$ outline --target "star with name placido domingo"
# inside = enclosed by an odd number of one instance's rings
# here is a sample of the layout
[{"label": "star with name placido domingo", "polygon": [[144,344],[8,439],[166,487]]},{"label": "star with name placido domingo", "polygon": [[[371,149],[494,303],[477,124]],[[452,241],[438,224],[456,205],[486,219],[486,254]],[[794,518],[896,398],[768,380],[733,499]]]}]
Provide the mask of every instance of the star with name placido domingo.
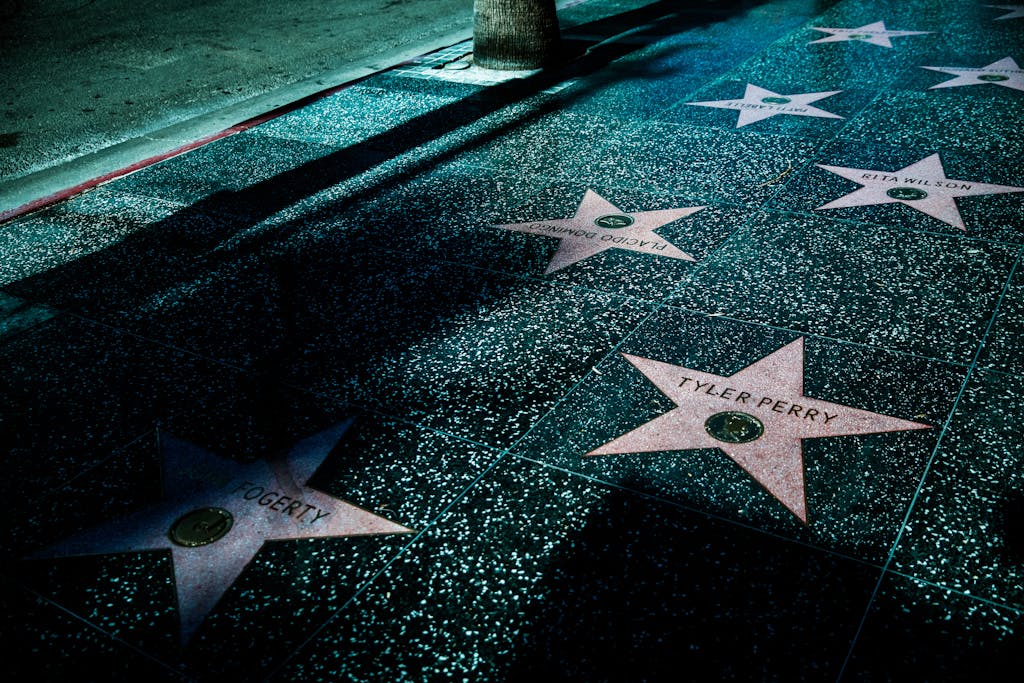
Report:
[{"label": "star with name placido domingo", "polygon": [[675,408],[586,454],[592,456],[718,448],[734,461],[793,514],[806,524],[808,514],[806,502],[802,439],[928,429],[927,425],[805,396],[803,387],[804,339],[800,338],[731,375],[722,376],[664,362],[627,354],[622,355],[675,404]]},{"label": "star with name placido domingo", "polygon": [[34,554],[30,559],[160,550],[169,550],[171,555],[178,600],[182,643],[187,641],[266,541],[406,533],[409,529],[309,487],[306,483],[330,452],[349,424],[345,423],[302,441],[285,458],[244,464],[218,457],[186,442],[163,436],[162,441],[165,501],[135,514],[101,525]]},{"label": "star with name placido domingo", "polygon": [[966,230],[955,200],[958,197],[1017,192],[1022,192],[1024,188],[952,179],[946,177],[939,154],[935,153],[917,162],[893,171],[852,168],[815,164],[820,168],[859,184],[862,188],[814,209],[819,210],[897,203],[913,208],[952,226]]},{"label": "star with name placido domingo", "polygon": [[935,89],[988,84],[1003,86],[1017,90],[1024,91],[1024,72],[1010,56],[982,67],[975,68],[963,67],[944,67],[924,66],[920,68],[957,76],[951,79],[930,87],[929,89]]},{"label": "star with name placido domingo", "polygon": [[751,84],[747,84],[743,98],[739,99],[698,102],[688,102],[686,105],[738,110],[739,114],[736,128],[740,127],[778,115],[790,115],[841,119],[843,117],[809,105],[811,103],[835,95],[843,91],[834,91],[783,95]]},{"label": "star with name placido domingo", "polygon": [[494,226],[507,230],[557,238],[560,242],[557,250],[546,269],[545,274],[554,272],[594,255],[613,248],[695,262],[694,257],[682,251],[654,231],[658,228],[702,210],[703,206],[635,212],[624,212],[588,188],[573,218],[548,219]]},{"label": "star with name placido domingo", "polygon": [[860,41],[888,48],[892,48],[891,38],[908,36],[929,34],[934,32],[925,31],[887,30],[884,21],[879,21],[854,28],[834,28],[812,27],[813,30],[831,34],[827,37],[812,41],[808,44],[850,41]]}]

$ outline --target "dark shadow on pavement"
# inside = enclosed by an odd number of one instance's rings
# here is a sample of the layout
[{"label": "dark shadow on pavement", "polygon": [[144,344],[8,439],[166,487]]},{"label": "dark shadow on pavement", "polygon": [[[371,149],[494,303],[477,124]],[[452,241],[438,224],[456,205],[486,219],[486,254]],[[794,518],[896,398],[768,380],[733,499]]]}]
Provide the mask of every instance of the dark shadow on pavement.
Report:
[{"label": "dark shadow on pavement", "polygon": [[[272,445],[287,442],[290,428],[282,422],[281,387],[294,351],[308,347],[316,333],[308,323],[325,323],[310,314],[316,307],[317,288],[299,284],[322,255],[293,239],[309,221],[319,219],[316,210],[265,229],[260,222],[320,192],[373,169],[382,161],[382,150],[391,158],[426,144],[513,104],[526,100],[567,79],[594,74],[617,59],[676,32],[721,20],[755,6],[760,2],[717,2],[709,12],[677,12],[687,4],[663,0],[640,9],[573,28],[571,35],[586,36],[583,42],[567,39],[568,63],[527,78],[490,88],[417,117],[390,130],[235,191],[220,191],[133,233],[115,245],[6,286],[4,290],[32,302],[41,303],[118,327],[120,313],[136,316],[156,299],[199,311],[189,325],[199,328],[223,325],[222,337],[246,349],[230,359],[216,358],[249,373],[237,390],[247,398],[254,420],[272,433],[267,437]],[[373,337],[360,340],[360,354],[382,354],[415,341],[421,333],[413,325],[429,326],[431,320],[472,308],[479,294],[470,288],[450,300],[450,293],[438,291],[435,297],[418,296],[394,302],[390,320],[407,326],[400,331],[379,329]],[[511,130],[507,126],[403,167],[401,171],[330,206],[330,212],[344,211],[472,148],[490,143]],[[571,96],[539,103],[514,124],[523,126],[572,103]],[[416,213],[397,206],[394,219],[409,225],[422,224],[433,210]],[[158,339],[167,320],[147,320],[154,334],[128,326],[135,334]],[[659,78],[659,71],[616,72],[613,78]],[[626,42],[612,39],[630,31]],[[220,318],[203,318],[214,310]]]}]

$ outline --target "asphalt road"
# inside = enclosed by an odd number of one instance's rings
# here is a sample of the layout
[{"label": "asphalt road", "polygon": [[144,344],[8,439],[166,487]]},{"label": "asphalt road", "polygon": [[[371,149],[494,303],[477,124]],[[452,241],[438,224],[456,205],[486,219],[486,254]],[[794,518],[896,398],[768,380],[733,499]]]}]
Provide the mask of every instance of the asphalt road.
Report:
[{"label": "asphalt road", "polygon": [[293,0],[275,3],[258,0],[146,0],[0,0],[0,211],[176,147],[297,99],[471,36],[472,0]]}]

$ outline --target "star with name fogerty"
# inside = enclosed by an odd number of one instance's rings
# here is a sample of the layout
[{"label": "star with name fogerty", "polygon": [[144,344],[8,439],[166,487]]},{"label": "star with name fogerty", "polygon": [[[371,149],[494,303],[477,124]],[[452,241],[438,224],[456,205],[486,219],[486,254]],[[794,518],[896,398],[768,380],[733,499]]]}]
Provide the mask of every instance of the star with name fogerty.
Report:
[{"label": "star with name fogerty", "polygon": [[809,105],[811,103],[842,92],[835,91],[784,95],[747,83],[743,98],[739,99],[699,102],[688,102],[687,105],[737,110],[739,114],[736,128],[740,127],[778,115],[792,115],[841,119],[843,117]]},{"label": "star with name fogerty", "polygon": [[850,41],[861,41],[888,48],[892,48],[891,38],[898,37],[929,34],[934,32],[928,31],[887,30],[884,21],[879,21],[855,28],[835,28],[813,27],[813,30],[831,34],[827,37],[812,41],[808,44]]},{"label": "star with name fogerty", "polygon": [[575,214],[572,218],[542,220],[494,226],[502,229],[557,238],[560,243],[544,274],[549,274],[609,249],[613,248],[695,262],[694,257],[682,251],[655,232],[657,228],[702,210],[705,206],[635,212],[631,213],[622,211],[589,188]]},{"label": "star with name fogerty", "polygon": [[1008,10],[1008,13],[994,18],[994,20],[1005,20],[1017,18],[1024,18],[1024,5],[986,5],[986,7]]},{"label": "star with name fogerty", "polygon": [[181,641],[186,642],[266,541],[406,533],[411,530],[309,487],[307,483],[351,422],[347,422],[300,442],[283,458],[243,464],[221,458],[191,444],[162,435],[164,501],[150,508],[81,533],[33,555],[29,559],[161,550],[170,550],[178,599]]},{"label": "star with name fogerty", "polygon": [[924,66],[920,68],[950,74],[957,77],[932,86],[928,89],[934,89],[976,85],[992,84],[1024,91],[1024,72],[1010,56],[983,67],[976,68],[960,67],[942,67]]},{"label": "star with name fogerty", "polygon": [[815,209],[820,210],[895,203],[903,204],[959,229],[966,230],[955,201],[958,197],[1017,192],[1022,192],[1024,188],[952,179],[946,177],[939,154],[935,153],[917,162],[893,171],[850,168],[816,164],[820,168],[860,184],[861,188]]},{"label": "star with name fogerty", "polygon": [[808,523],[802,445],[804,439],[926,429],[930,426],[805,396],[803,387],[804,339],[800,338],[729,376],[721,376],[677,365],[627,354],[622,355],[675,404],[675,408],[586,454],[592,456],[718,448],[734,461],[802,522]]}]

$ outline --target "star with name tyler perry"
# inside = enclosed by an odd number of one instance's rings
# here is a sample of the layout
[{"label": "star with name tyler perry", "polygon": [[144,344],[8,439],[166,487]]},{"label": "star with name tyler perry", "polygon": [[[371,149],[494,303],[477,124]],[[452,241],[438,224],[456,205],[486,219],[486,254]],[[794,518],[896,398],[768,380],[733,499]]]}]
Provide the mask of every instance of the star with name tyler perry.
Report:
[{"label": "star with name tyler perry", "polygon": [[406,533],[411,530],[308,486],[307,482],[339,440],[349,423],[344,423],[299,442],[284,459],[239,463],[217,456],[191,444],[162,435],[164,501],[136,513],[86,531],[32,555],[30,559],[161,550],[170,551],[178,600],[181,642],[187,642],[224,593],[228,590],[266,541]]},{"label": "star with name tyler perry", "polygon": [[621,354],[675,404],[675,408],[588,453],[584,457],[715,448],[721,450],[800,520],[807,524],[808,511],[806,503],[802,440],[807,439],[924,429],[931,426],[806,396],[803,388],[804,340],[800,338],[731,375],[723,376],[647,358]]},{"label": "star with name tyler perry", "polygon": [[658,228],[702,210],[704,206],[634,212],[624,212],[588,188],[573,218],[550,219],[494,225],[501,229],[556,238],[561,241],[544,274],[551,273],[612,248],[695,262],[694,257],[682,251],[654,231]]},{"label": "star with name tyler perry", "polygon": [[808,44],[848,41],[861,41],[888,48],[892,48],[891,38],[934,33],[930,31],[887,30],[884,21],[879,21],[854,28],[836,28],[812,27],[813,30],[831,34],[827,37],[812,41]]},{"label": "star with name tyler perry", "polygon": [[852,168],[815,164],[820,168],[859,184],[862,188],[814,209],[819,210],[897,203],[913,208],[961,230],[967,230],[954,199],[958,197],[1017,192],[1022,192],[1024,188],[946,178],[939,153],[935,153],[917,162],[893,171]]},{"label": "star with name tyler perry", "polygon": [[740,127],[778,115],[793,115],[839,119],[843,117],[809,105],[811,103],[835,95],[843,91],[834,91],[783,95],[751,84],[747,84],[743,98],[739,99],[685,103],[689,105],[738,110],[739,114],[736,128]]},{"label": "star with name tyler perry", "polygon": [[1024,72],[1012,57],[1007,57],[982,67],[975,68],[963,67],[944,67],[924,66],[920,68],[957,76],[951,79],[928,88],[933,89],[990,84],[1011,88],[1017,90],[1024,91]]},{"label": "star with name tyler perry", "polygon": [[1024,18],[1024,5],[986,5],[986,7],[1008,10],[1008,13],[994,18],[994,20],[1005,20],[1017,18]]}]

